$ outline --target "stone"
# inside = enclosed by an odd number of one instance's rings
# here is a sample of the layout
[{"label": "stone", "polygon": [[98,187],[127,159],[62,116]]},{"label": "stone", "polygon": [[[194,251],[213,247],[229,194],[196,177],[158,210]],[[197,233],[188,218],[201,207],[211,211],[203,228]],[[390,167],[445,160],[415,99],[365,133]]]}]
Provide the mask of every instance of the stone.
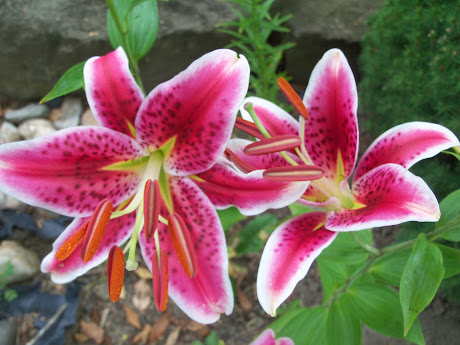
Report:
[{"label": "stone", "polygon": [[0,210],[3,209],[18,209],[23,203],[17,199],[5,193],[1,192],[0,193]]},{"label": "stone", "polygon": [[18,128],[14,125],[9,122],[3,122],[1,126],[0,127],[0,142],[3,143],[8,143],[17,141],[21,139],[19,133]]},{"label": "stone", "polygon": [[87,108],[84,112],[81,117],[81,125],[86,126],[97,126],[99,125],[92,112],[90,108]]},{"label": "stone", "polygon": [[53,123],[57,129],[61,129],[78,126],[80,122],[80,116],[83,112],[83,105],[80,98],[72,97],[65,97],[61,107],[61,118]]},{"label": "stone", "polygon": [[7,320],[0,320],[0,335],[1,333],[0,341],[0,345],[14,345],[16,344],[17,324],[13,322],[11,322]]},{"label": "stone", "polygon": [[9,261],[14,267],[12,275],[6,277],[7,283],[19,283],[34,277],[40,272],[40,263],[37,254],[23,247],[14,241],[5,240],[0,243],[0,271],[5,271],[5,267]]},{"label": "stone", "polygon": [[55,127],[54,127],[50,121],[43,119],[31,119],[33,120],[28,120],[22,123],[19,127],[19,133],[23,139],[33,139],[56,131]]},{"label": "stone", "polygon": [[7,111],[5,115],[5,119],[10,122],[14,124],[19,124],[26,120],[30,119],[41,118],[46,118],[50,111],[46,105],[42,104],[29,104],[21,108]]}]

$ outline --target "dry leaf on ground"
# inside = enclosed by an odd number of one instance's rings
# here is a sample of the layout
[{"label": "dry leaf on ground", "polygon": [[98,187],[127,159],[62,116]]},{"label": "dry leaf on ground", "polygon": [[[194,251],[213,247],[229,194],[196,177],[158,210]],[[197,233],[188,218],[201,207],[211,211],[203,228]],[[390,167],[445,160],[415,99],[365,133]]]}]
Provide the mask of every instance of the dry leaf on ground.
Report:
[{"label": "dry leaf on ground", "polygon": [[147,344],[149,339],[149,337],[151,330],[152,327],[149,325],[145,325],[141,332],[139,333],[134,337],[132,342],[134,343],[138,343]]},{"label": "dry leaf on ground", "polygon": [[132,301],[135,307],[141,311],[142,312],[146,310],[149,306],[151,304],[152,298],[152,289],[151,285],[146,282],[146,281],[142,279],[140,280],[134,284],[134,290],[135,292]]},{"label": "dry leaf on ground", "polygon": [[101,344],[104,340],[104,331],[99,325],[94,322],[87,322],[81,319],[80,324],[82,333],[88,337],[89,338],[93,340],[98,344]]},{"label": "dry leaf on ground", "polygon": [[147,268],[140,266],[142,267],[138,267],[135,272],[141,279],[150,280],[152,279],[152,274]]},{"label": "dry leaf on ground", "polygon": [[125,305],[125,313],[128,323],[137,328],[139,329],[143,328],[141,326],[139,315],[129,307],[130,306]]},{"label": "dry leaf on ground", "polygon": [[149,338],[149,342],[151,343],[157,341],[164,333],[168,327],[170,323],[171,315],[171,313],[168,309],[168,311],[162,314],[152,326]]},{"label": "dry leaf on ground", "polygon": [[176,345],[178,339],[180,334],[181,328],[181,326],[177,326],[168,336],[167,341],[166,339],[165,345]]}]

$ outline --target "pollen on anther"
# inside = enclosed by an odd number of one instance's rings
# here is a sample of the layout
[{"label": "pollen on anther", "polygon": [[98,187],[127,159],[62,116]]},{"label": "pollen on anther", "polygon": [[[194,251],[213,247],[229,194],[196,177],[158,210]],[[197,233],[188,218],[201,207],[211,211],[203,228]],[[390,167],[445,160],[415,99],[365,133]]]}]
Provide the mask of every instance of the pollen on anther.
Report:
[{"label": "pollen on anther", "polygon": [[82,241],[85,236],[87,228],[89,222],[89,218],[81,225],[79,229],[66,240],[60,247],[57,251],[55,255],[56,260],[60,261],[64,260],[72,254],[77,247]]},{"label": "pollen on anther", "polygon": [[109,296],[112,302],[116,302],[120,297],[124,281],[124,255],[122,249],[115,245],[111,249],[109,255],[107,264],[107,268],[108,288]]}]

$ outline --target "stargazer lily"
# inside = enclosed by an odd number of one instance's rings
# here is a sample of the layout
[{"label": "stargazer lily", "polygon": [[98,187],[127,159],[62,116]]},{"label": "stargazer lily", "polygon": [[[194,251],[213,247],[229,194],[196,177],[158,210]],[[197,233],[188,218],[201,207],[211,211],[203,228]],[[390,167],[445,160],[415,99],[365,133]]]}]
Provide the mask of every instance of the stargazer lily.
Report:
[{"label": "stargazer lily", "polygon": [[272,329],[267,329],[254,340],[250,345],[294,345],[294,342],[289,338],[285,337],[276,339],[274,333]]},{"label": "stargazer lily", "polygon": [[[296,216],[279,226],[270,236],[263,253],[258,273],[257,288],[259,301],[266,312],[274,316],[278,307],[292,292],[298,282],[305,277],[313,261],[335,238],[339,231],[355,231],[369,228],[393,225],[409,221],[436,222],[441,215],[436,197],[424,181],[407,170],[419,160],[431,157],[448,148],[459,145],[459,141],[451,131],[439,125],[421,122],[411,122],[394,127],[376,139],[365,153],[355,169],[358,152],[357,93],[354,77],[346,58],[340,50],[332,49],[326,53],[313,70],[302,102],[283,80],[278,84],[301,115],[299,123],[279,107],[263,99],[252,97],[246,99],[246,111],[242,109],[243,119],[237,120],[237,126],[260,139],[268,137],[273,141],[281,137],[279,142],[286,143],[285,136],[299,136],[303,140],[299,148],[280,146],[284,153],[271,153],[258,156],[248,155],[248,149],[253,154],[254,148],[250,141],[239,139],[231,140],[226,148],[232,152],[227,157],[240,169],[240,173],[273,172],[273,168],[284,167],[287,171],[285,184],[293,180],[288,177],[295,174],[294,168],[300,166],[321,168],[324,176],[312,180],[297,202],[318,208],[319,211]],[[244,209],[245,205],[216,188],[216,182],[205,173],[200,185],[214,204],[221,208],[233,205]],[[272,183],[263,186],[267,189],[257,195],[258,185],[252,185],[259,212],[271,207],[277,202],[269,197],[275,195]],[[219,161],[213,169],[222,169],[221,175],[234,173],[229,166]],[[228,186],[237,196],[241,193],[235,183]],[[266,144],[256,144],[256,152],[258,146],[265,148]],[[350,186],[349,180],[355,170]],[[278,203],[285,204],[284,198]]]},{"label": "stargazer lily", "polygon": [[230,314],[233,308],[233,297],[228,272],[228,263],[224,233],[216,212],[210,201],[188,176],[208,170],[222,154],[230,136],[237,112],[247,91],[249,80],[249,66],[246,59],[230,50],[216,50],[201,57],[172,79],[158,86],[145,98],[130,72],[128,60],[121,47],[105,56],[90,58],[83,69],[87,99],[93,113],[101,127],[93,126],[65,129],[37,139],[0,146],[0,189],[27,203],[76,218],[53,244],[53,250],[43,261],[41,267],[44,272],[51,272],[52,279],[57,283],[69,282],[108,259],[109,294],[112,300],[118,299],[122,287],[125,262],[123,252],[119,247],[128,240],[126,269],[136,269],[135,253],[138,240],[146,264],[153,273],[153,286],[157,308],[164,311],[168,294],[189,317],[201,323],[215,322],[222,313]]}]

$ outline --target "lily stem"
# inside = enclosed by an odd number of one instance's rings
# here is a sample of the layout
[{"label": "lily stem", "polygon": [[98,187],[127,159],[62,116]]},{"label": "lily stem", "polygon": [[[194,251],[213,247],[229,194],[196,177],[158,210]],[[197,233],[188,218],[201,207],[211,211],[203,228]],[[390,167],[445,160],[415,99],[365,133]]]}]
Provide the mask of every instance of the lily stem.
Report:
[{"label": "lily stem", "polygon": [[361,240],[356,232],[351,232],[351,235],[357,244],[360,246],[367,252],[374,257],[380,256],[380,251],[376,248],[371,245],[368,244]]}]

